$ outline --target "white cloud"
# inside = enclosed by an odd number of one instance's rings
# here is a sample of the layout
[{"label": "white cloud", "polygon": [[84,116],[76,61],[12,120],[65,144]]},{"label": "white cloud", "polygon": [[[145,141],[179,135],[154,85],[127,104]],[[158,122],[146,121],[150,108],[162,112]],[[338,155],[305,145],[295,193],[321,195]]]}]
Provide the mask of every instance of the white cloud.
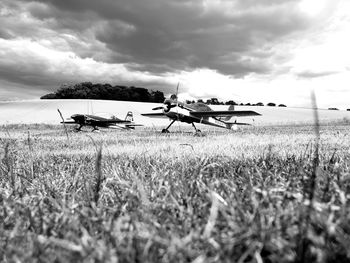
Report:
[{"label": "white cloud", "polygon": [[4,0],[0,5],[0,86],[3,96],[10,94],[9,86],[16,93],[16,87],[21,90],[27,89],[27,96],[37,94],[34,90],[52,90],[65,82],[108,82],[115,84],[141,85],[148,88],[161,89],[167,93],[173,93],[178,81],[183,98],[204,98],[217,97],[222,100],[231,99],[242,102],[273,102],[299,106],[309,106],[310,89],[315,89],[321,106],[347,107],[350,60],[349,48],[350,44],[350,3],[346,0],[253,0],[161,1],[149,0],[145,2],[130,0],[127,5],[113,0],[59,1],[34,1]]}]

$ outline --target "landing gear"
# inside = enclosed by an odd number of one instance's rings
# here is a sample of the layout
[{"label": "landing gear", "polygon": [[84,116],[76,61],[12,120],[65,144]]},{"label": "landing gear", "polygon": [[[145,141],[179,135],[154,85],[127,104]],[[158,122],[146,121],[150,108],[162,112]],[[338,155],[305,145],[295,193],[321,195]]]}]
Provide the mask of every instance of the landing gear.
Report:
[{"label": "landing gear", "polygon": [[196,135],[197,133],[201,133],[201,130],[197,129],[195,125],[194,124],[193,122],[192,125],[194,127]]},{"label": "landing gear", "polygon": [[195,131],[194,136],[200,137],[204,136],[204,135],[199,128],[198,130],[194,124],[193,122],[192,125],[194,127]]},{"label": "landing gear", "polygon": [[78,126],[80,127],[75,128],[75,130],[76,132],[80,132],[83,126],[83,125]]},{"label": "landing gear", "polygon": [[169,133],[169,130],[168,130],[175,121],[174,119],[168,126],[167,128],[163,129],[162,128],[162,133]]},{"label": "landing gear", "polygon": [[92,132],[96,132],[94,131],[99,132],[99,129],[95,126],[93,126],[93,128]]}]

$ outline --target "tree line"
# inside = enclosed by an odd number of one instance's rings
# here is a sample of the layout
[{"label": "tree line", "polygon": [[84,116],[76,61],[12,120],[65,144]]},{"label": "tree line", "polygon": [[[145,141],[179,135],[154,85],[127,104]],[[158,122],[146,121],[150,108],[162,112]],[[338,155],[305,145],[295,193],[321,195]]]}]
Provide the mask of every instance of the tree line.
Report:
[{"label": "tree line", "polygon": [[63,84],[56,92],[47,94],[41,97],[41,99],[85,99],[108,100],[133,101],[146,102],[151,102],[162,103],[165,99],[163,92],[156,90],[158,91],[149,90],[145,88],[132,86],[130,87],[117,85],[113,86],[109,84],[93,84],[90,82],[83,82],[76,84],[71,85],[69,84]]},{"label": "tree line", "polygon": [[[94,84],[90,82],[84,82],[76,84],[62,84],[56,92],[47,94],[41,97],[41,99],[85,99],[108,100],[130,101],[147,102],[163,103],[165,99],[164,93],[160,91],[150,91],[146,88],[130,86],[131,87],[117,85],[113,86],[109,84]],[[232,100],[224,101],[226,102],[220,101],[216,98],[211,98],[206,100],[200,99],[196,101],[185,100],[189,104],[197,102],[204,103],[210,105],[231,105],[260,106],[264,106],[263,102],[254,103],[237,103]],[[278,106],[274,103],[267,103],[266,106]],[[283,104],[279,104],[278,107],[287,107]]]},{"label": "tree line", "polygon": [[[204,103],[208,105],[231,105],[248,106],[265,106],[262,102],[254,103],[238,103],[232,100],[226,101],[221,101],[216,98],[211,98],[206,100],[200,99],[197,100],[198,103]],[[270,106],[272,107],[277,106],[277,104],[270,102],[271,103],[267,103],[266,106]],[[188,104],[192,104],[197,102],[193,100],[192,100],[186,100],[187,105]],[[278,107],[287,107],[286,105],[282,104],[278,104]]]}]

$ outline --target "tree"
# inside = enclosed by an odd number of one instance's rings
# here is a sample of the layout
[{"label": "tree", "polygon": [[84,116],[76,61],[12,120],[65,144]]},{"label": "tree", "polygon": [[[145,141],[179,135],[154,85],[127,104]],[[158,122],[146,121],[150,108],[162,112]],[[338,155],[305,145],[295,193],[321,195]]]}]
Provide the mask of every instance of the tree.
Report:
[{"label": "tree", "polygon": [[219,102],[217,98],[211,98],[210,100],[212,105],[218,105],[219,103]]},{"label": "tree", "polygon": [[278,107],[287,107],[287,106],[283,104],[279,104]]},{"label": "tree", "polygon": [[228,105],[237,105],[237,103],[232,100],[228,100],[230,101],[226,101],[225,104]]},{"label": "tree", "polygon": [[276,106],[276,104],[271,102],[266,105],[268,106],[274,106],[272,107]]},{"label": "tree", "polygon": [[261,102],[259,102],[255,105],[258,106],[263,106],[265,105]]},{"label": "tree", "polygon": [[165,99],[163,92],[157,91],[151,91],[151,96],[150,101],[152,102],[163,103]]},{"label": "tree", "polygon": [[74,85],[70,84],[64,84],[60,86],[58,90],[54,93],[52,93],[42,96],[41,99],[91,99],[114,100],[132,101],[153,102],[163,102],[165,99],[163,92],[159,91],[151,91],[151,94],[146,88],[137,87],[115,86],[108,84],[93,84],[90,82],[83,82]]}]

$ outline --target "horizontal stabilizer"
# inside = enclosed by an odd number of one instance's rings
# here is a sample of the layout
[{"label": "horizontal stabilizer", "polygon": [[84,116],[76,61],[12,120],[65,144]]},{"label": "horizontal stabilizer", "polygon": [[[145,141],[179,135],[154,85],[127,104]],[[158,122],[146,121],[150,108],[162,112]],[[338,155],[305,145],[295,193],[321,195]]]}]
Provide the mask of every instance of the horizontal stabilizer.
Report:
[{"label": "horizontal stabilizer", "polygon": [[225,122],[226,126],[227,129],[231,129],[233,127],[234,130],[237,130],[237,126],[240,125],[252,125],[248,123],[234,122]]},{"label": "horizontal stabilizer", "polygon": [[236,122],[225,122],[226,124],[233,125],[252,125],[250,123],[246,123]]},{"label": "horizontal stabilizer", "polygon": [[169,118],[163,113],[145,113],[140,115],[153,118]]}]

